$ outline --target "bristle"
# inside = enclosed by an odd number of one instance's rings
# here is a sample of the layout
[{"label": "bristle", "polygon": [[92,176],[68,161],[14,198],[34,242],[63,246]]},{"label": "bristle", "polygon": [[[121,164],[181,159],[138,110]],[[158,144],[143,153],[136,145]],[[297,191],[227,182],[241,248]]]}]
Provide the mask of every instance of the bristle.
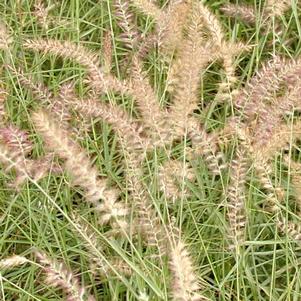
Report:
[{"label": "bristle", "polygon": [[195,177],[193,170],[187,166],[184,162],[173,160],[169,160],[162,165],[159,169],[159,173],[158,175],[159,181],[159,185],[164,194],[165,197],[175,202],[175,200],[180,198],[189,196],[189,192],[187,188],[183,185],[183,181],[187,180],[192,181]]},{"label": "bristle", "polygon": [[100,238],[98,237],[96,232],[89,223],[82,218],[79,213],[73,212],[72,215],[72,219],[73,221],[76,225],[76,229],[73,229],[75,234],[78,236],[86,250],[89,252],[89,261],[91,265],[95,266],[102,265],[104,261],[102,259],[100,255],[101,254],[103,254],[104,249],[104,245]]},{"label": "bristle", "polygon": [[91,164],[85,153],[75,142],[71,140],[70,135],[67,131],[61,128],[58,122],[43,110],[38,112],[34,113],[32,118],[39,133],[41,133],[49,148],[62,158],[66,160],[66,168],[73,176],[75,185],[79,185],[86,190],[86,199],[97,205],[99,200],[104,198],[103,192],[106,190],[106,181],[98,179],[98,172]]},{"label": "bristle", "polygon": [[223,62],[229,88],[236,82],[234,58],[241,51],[248,47],[242,47],[233,43],[227,42],[220,24],[216,17],[212,14],[208,8],[201,3],[194,3],[186,30],[186,34],[185,43],[182,43],[178,50],[178,54],[176,59],[171,67],[171,71],[168,77],[168,81],[172,84],[173,102],[171,119],[178,121],[177,127],[187,124],[187,118],[198,108],[198,91],[201,73],[210,62],[220,58]]},{"label": "bristle", "polygon": [[64,84],[60,87],[59,94],[57,97],[52,98],[51,102],[48,108],[54,115],[60,123],[62,127],[67,129],[71,127],[69,123],[72,119],[72,115],[70,111],[70,109],[67,104],[76,99],[76,96],[74,90],[74,83],[70,82]]},{"label": "bristle", "polygon": [[51,150],[52,150],[59,156],[65,160],[65,168],[73,175],[73,184],[82,187],[85,191],[85,196],[88,201],[97,206],[100,200],[107,200],[111,202],[108,198],[112,197],[109,190],[107,190],[107,185],[105,180],[98,177],[98,172],[95,167],[93,167],[85,153],[75,142],[71,140],[70,135],[67,131],[61,128],[54,118],[51,118],[50,115],[43,111],[39,111],[33,115],[33,119],[38,130],[42,135]]},{"label": "bristle", "polygon": [[17,155],[21,156],[25,159],[28,154],[32,151],[33,147],[33,145],[28,136],[29,135],[27,131],[22,130],[12,125],[9,125],[5,127],[0,129],[0,141],[4,144]]},{"label": "bristle", "polygon": [[281,66],[285,66],[285,64],[281,58],[276,57],[271,61],[270,61],[264,65],[261,69],[250,81],[246,86],[237,96],[234,102],[237,107],[242,109],[244,114],[250,119],[254,116],[255,110],[260,111],[261,99],[268,99],[277,88],[275,88],[279,80],[277,76],[277,72],[281,69]]},{"label": "bristle", "polygon": [[157,251],[158,256],[162,256],[166,254],[166,234],[161,221],[157,215],[154,209],[151,201],[146,191],[146,189],[141,183],[137,181],[136,176],[129,176],[128,179],[129,187],[137,212],[139,222],[138,226],[141,231],[142,237],[146,240],[148,247],[155,247]]},{"label": "bristle", "polygon": [[24,47],[30,49],[43,52],[44,53],[49,53],[60,56],[66,59],[71,59],[88,68],[88,70],[92,73],[96,72],[98,77],[99,67],[99,63],[97,55],[92,52],[86,48],[71,42],[67,41],[52,40],[34,39],[36,40],[26,40],[23,44]]},{"label": "bristle", "polygon": [[3,127],[5,125],[8,115],[7,117],[6,106],[6,101],[8,94],[6,90],[4,88],[2,84],[2,82],[0,82],[0,127]]},{"label": "bristle", "polygon": [[5,23],[3,23],[0,19],[0,49],[4,50],[8,50],[9,49],[11,44],[12,44],[13,40],[9,32]]},{"label": "bristle", "polygon": [[249,5],[244,5],[242,4],[238,5],[230,3],[226,3],[221,7],[221,11],[226,15],[233,18],[238,18],[245,22],[245,23],[250,24],[252,25],[256,23],[256,13],[254,7],[253,7]]},{"label": "bristle", "polygon": [[31,75],[25,75],[24,71],[21,68],[17,69],[13,68],[12,66],[8,66],[9,70],[16,76],[21,85],[28,89],[29,92],[38,100],[43,104],[47,104],[51,100],[53,96],[51,92],[49,90],[42,82],[38,82],[33,79]]},{"label": "bristle", "polygon": [[56,164],[52,164],[53,157],[51,154],[37,159],[31,159],[29,156],[33,148],[33,144],[28,138],[28,133],[12,125],[8,125],[0,129],[0,145],[2,149],[2,156],[0,160],[4,166],[7,173],[12,170],[15,170],[16,177],[13,183],[8,185],[18,190],[24,183],[27,179],[37,181],[46,176],[51,171],[56,174],[61,171]]},{"label": "bristle", "polygon": [[99,260],[90,266],[92,271],[95,276],[100,276],[100,278],[117,277],[121,277],[123,276],[130,277],[133,275],[133,271],[129,265],[123,260],[121,258],[115,257],[108,260],[109,264],[106,263]]},{"label": "bristle", "polygon": [[237,77],[235,73],[236,70],[235,57],[239,56],[242,52],[248,51],[252,48],[251,47],[243,43],[235,43],[224,40],[220,42],[222,43],[216,45],[211,48],[214,53],[215,51],[214,56],[217,60],[221,60],[225,76],[225,83],[227,86],[226,88],[229,90],[235,87],[235,83],[237,82]]},{"label": "bristle", "polygon": [[292,4],[291,0],[267,0],[266,2],[265,9],[267,13],[270,17],[277,17],[281,16],[290,8]]},{"label": "bristle", "polygon": [[277,228],[284,234],[286,234],[299,244],[301,244],[301,225],[297,223],[290,221],[287,220],[283,218],[279,219],[277,219],[276,222]]},{"label": "bristle", "polygon": [[115,14],[116,15],[119,27],[123,30],[123,32],[120,37],[122,41],[128,49],[133,50],[137,47],[137,44],[139,40],[140,35],[136,26],[133,18],[133,14],[130,10],[129,6],[129,2],[126,0],[115,0],[114,5],[116,11]]},{"label": "bristle", "polygon": [[27,163],[23,156],[21,155],[20,154],[19,149],[18,151],[14,151],[7,146],[2,144],[0,144],[0,160],[1,164],[5,167],[5,172],[8,172],[12,170],[15,170],[16,174],[16,179],[13,185],[16,188],[22,185],[29,177],[28,167],[26,163]]},{"label": "bristle", "polygon": [[[271,180],[271,168],[267,163],[267,162],[261,159],[260,158],[260,154],[259,154],[254,161],[254,167],[256,171],[258,179],[259,180],[267,195],[266,196],[266,210],[271,212],[272,213],[278,213],[280,209],[279,204],[279,196],[278,198],[279,193],[275,187]],[[279,194],[283,195],[283,192]]]},{"label": "bristle", "polygon": [[5,258],[1,260],[0,261],[0,270],[3,270],[12,268],[20,266],[30,261],[26,258],[27,257],[17,255],[13,255],[13,256]]},{"label": "bristle", "polygon": [[208,7],[201,2],[197,2],[195,5],[195,9],[199,15],[199,18],[201,18],[200,22],[200,26],[202,24],[210,34],[213,43],[220,45],[224,40],[224,32],[222,28],[221,24],[216,16],[212,13]]},{"label": "bristle", "polygon": [[49,53],[55,55],[60,56],[65,59],[70,59],[75,61],[85,67],[86,67],[93,85],[97,85],[100,90],[105,87],[107,84],[104,78],[104,75],[99,64],[99,59],[97,55],[90,50],[86,48],[71,42],[67,41],[52,40],[34,39],[36,40],[28,40],[22,44],[26,48],[45,53]]},{"label": "bristle", "polygon": [[[95,208],[100,214],[100,220],[103,223],[112,222],[114,226],[119,224],[124,226],[123,220],[127,213],[128,212],[125,206],[117,201],[119,194],[115,189],[109,188],[106,179],[100,179],[97,169],[92,165],[84,150],[82,149],[70,138],[71,136],[68,131],[61,128],[58,122],[43,110],[38,112],[34,113],[32,118],[38,131],[43,137],[49,149],[56,153],[60,157],[65,160],[65,168],[72,176],[73,185],[81,187],[84,191],[84,195],[87,201],[93,204]],[[101,199],[104,203],[100,203]]]},{"label": "bristle", "polygon": [[138,220],[138,227],[141,231],[141,233],[147,243],[148,246],[156,248],[160,257],[166,254],[167,241],[166,240],[166,232],[164,227],[153,206],[152,200],[148,192],[146,187],[142,181],[142,171],[141,160],[137,153],[130,152],[126,152],[127,172],[126,178],[129,190],[134,203],[134,208],[136,209]]},{"label": "bristle", "polygon": [[43,28],[46,30],[49,28],[48,11],[48,10],[42,0],[35,0],[34,7],[33,15],[37,18],[38,22],[41,26]]},{"label": "bristle", "polygon": [[161,14],[161,10],[155,5],[153,1],[149,0],[131,0],[132,5],[142,12],[143,13],[148,16],[150,16],[156,20],[159,20]]},{"label": "bristle", "polygon": [[[301,121],[298,121],[293,124],[282,124],[280,123],[275,125],[272,129],[268,128],[265,133],[261,135],[257,135],[258,139],[254,144],[253,148],[259,151],[261,156],[267,160],[274,156],[277,152],[278,153],[299,139],[301,132]],[[263,129],[262,130],[263,133]]]},{"label": "bristle", "polygon": [[120,139],[125,143],[126,147],[132,150],[139,150],[147,148],[147,141],[141,136],[142,130],[143,130],[139,124],[132,121],[130,117],[122,110],[118,107],[113,105],[108,105],[100,102],[94,99],[87,99],[83,101],[77,102],[73,106],[74,109],[80,112],[84,116],[96,118],[99,117],[103,119],[103,121],[108,122],[116,131],[119,135]]},{"label": "bristle", "polygon": [[28,163],[30,175],[34,181],[38,181],[47,176],[48,176],[50,172],[51,174],[55,175],[59,174],[63,172],[62,168],[55,162],[54,161],[54,153],[49,153],[39,158],[34,160],[30,160]]},{"label": "bristle", "polygon": [[201,73],[205,67],[212,58],[212,54],[208,48],[206,43],[202,38],[202,31],[203,27],[202,20],[200,16],[199,6],[190,12],[189,20],[191,21],[187,29],[187,37],[178,50],[179,54],[172,67],[172,76],[169,76],[169,81],[173,82],[173,105],[171,111],[171,120],[176,120],[179,128],[186,124],[188,118],[198,106],[198,91]]},{"label": "bristle", "polygon": [[93,301],[94,297],[88,294],[85,287],[81,285],[79,281],[69,269],[62,263],[56,261],[52,259],[45,253],[36,250],[35,254],[39,262],[42,266],[46,276],[45,282],[49,285],[53,286],[55,288],[59,288],[63,290],[66,294],[66,301],[82,301],[88,299]]},{"label": "bristle", "polygon": [[152,137],[152,143],[158,145],[167,144],[171,139],[170,130],[168,126],[166,121],[167,117],[167,111],[160,108],[159,100],[153,89],[148,81],[145,73],[142,69],[142,64],[140,60],[136,57],[134,57],[133,62],[133,66],[131,74],[132,84],[131,93],[135,100],[139,110],[142,116],[142,120],[144,125],[144,129],[149,137]]},{"label": "bristle", "polygon": [[169,80],[173,82],[174,89],[173,105],[171,109],[170,119],[174,121],[179,128],[184,128],[188,118],[198,106],[198,91],[201,72],[208,62],[210,58],[208,55],[208,49],[204,49],[203,47],[199,48],[191,41],[187,41],[182,50],[181,55],[178,60],[172,68],[176,71],[173,76],[169,76]]},{"label": "bristle", "polygon": [[112,44],[112,34],[110,31],[106,31],[104,34],[103,41],[102,50],[103,56],[102,54],[103,60],[103,69],[105,74],[109,74],[111,72],[112,66],[113,51]]},{"label": "bristle", "polygon": [[165,54],[172,55],[172,53],[180,47],[184,37],[184,30],[187,24],[189,18],[189,14],[191,9],[191,0],[186,0],[184,1],[170,1],[169,4],[162,14],[160,20],[158,21],[159,39],[159,44],[161,51]]},{"label": "bristle", "polygon": [[72,106],[78,99],[78,97],[75,92],[75,86],[74,82],[67,82],[60,87],[58,96],[53,98],[48,108],[60,122],[61,126],[66,129],[69,129],[74,135],[78,139],[82,139],[82,136],[89,132],[91,128],[91,123],[90,119],[86,118],[79,112],[75,112]]},{"label": "bristle", "polygon": [[246,180],[248,163],[248,159],[245,150],[242,148],[237,148],[235,157],[231,163],[230,170],[230,180],[229,185],[227,190],[227,194],[229,202],[228,211],[228,216],[230,227],[229,235],[232,242],[231,248],[237,248],[244,243],[244,234],[247,221],[245,206],[246,208]]},{"label": "bristle", "polygon": [[170,254],[170,269],[172,274],[171,285],[172,290],[171,292],[172,296],[172,300],[177,301],[194,301],[205,300],[200,293],[201,289],[195,270],[192,260],[186,246],[182,241],[178,241],[175,246],[171,247]]},{"label": "bristle", "polygon": [[288,90],[293,88],[298,80],[300,80],[300,76],[301,60],[290,60],[276,56],[270,61],[263,65],[261,69],[240,92],[234,101],[235,106],[241,109],[247,120],[251,121],[255,114],[265,114],[267,107],[275,97],[280,89],[287,87]]},{"label": "bristle", "polygon": [[83,244],[89,255],[89,260],[92,272],[96,276],[100,274],[102,276],[116,276],[120,275],[127,276],[132,276],[132,270],[125,261],[117,257],[111,258],[106,258],[106,260],[103,260],[99,253],[103,254],[103,248],[104,244],[97,236],[95,232],[92,227],[77,214],[73,213],[72,218],[76,225],[79,231],[75,231],[76,235],[80,238]]},{"label": "bristle", "polygon": [[220,175],[223,170],[227,167],[225,161],[224,155],[217,149],[217,140],[215,136],[207,134],[200,124],[194,119],[190,118],[187,127],[187,134],[190,138],[192,142],[192,147],[191,154],[193,158],[197,157],[197,156],[201,155],[206,163],[209,170],[215,175]]},{"label": "bristle", "polygon": [[152,49],[158,44],[158,39],[156,34],[154,33],[155,34],[150,34],[145,37],[143,37],[143,39],[139,45],[135,54],[136,57],[142,60],[143,59],[147,56]]},{"label": "bristle", "polygon": [[16,172],[16,178],[15,182],[10,185],[15,188],[19,188],[28,177],[30,177],[31,171],[30,173],[31,162],[27,159],[27,155],[32,151],[33,146],[31,142],[28,138],[28,133],[14,126],[9,125],[9,126],[0,129],[0,140],[9,153],[9,156],[12,161],[11,163],[6,162],[2,162],[6,168],[5,171],[8,172],[13,168]]},{"label": "bristle", "polygon": [[253,162],[253,166],[256,172],[257,177],[260,183],[264,189],[266,193],[266,203],[265,201],[266,210],[274,214],[279,212],[280,207],[279,206],[279,196],[283,195],[282,189],[275,187],[271,180],[272,172],[273,170],[269,161],[262,155],[261,150],[254,149],[253,144],[253,140],[254,138],[250,134],[249,128],[245,126],[240,128],[241,125],[236,124],[236,133],[239,139],[239,143],[240,143],[244,150],[246,150],[248,155]]},{"label": "bristle", "polygon": [[119,229],[125,232],[127,231],[129,226],[127,221],[126,219],[129,213],[129,208],[124,203],[119,200],[118,200],[120,192],[116,190],[112,189],[106,191],[106,200],[100,204],[96,206],[96,210],[101,213],[101,215],[99,219],[101,224],[106,224],[111,223],[112,227],[118,229]]}]

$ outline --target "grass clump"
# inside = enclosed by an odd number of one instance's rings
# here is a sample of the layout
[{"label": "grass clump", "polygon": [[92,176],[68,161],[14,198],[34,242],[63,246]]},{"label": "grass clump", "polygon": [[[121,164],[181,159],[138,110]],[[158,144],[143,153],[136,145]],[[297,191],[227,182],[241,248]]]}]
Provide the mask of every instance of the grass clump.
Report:
[{"label": "grass clump", "polygon": [[0,232],[0,295],[3,300],[149,300],[199,301],[212,300],[299,300],[301,295],[299,279],[300,227],[300,109],[301,83],[300,44],[296,38],[300,33],[298,1],[247,1],[239,3],[188,0],[159,3],[147,0],[85,1],[25,1],[0,3],[2,10],[0,30],[1,71],[0,100]]}]

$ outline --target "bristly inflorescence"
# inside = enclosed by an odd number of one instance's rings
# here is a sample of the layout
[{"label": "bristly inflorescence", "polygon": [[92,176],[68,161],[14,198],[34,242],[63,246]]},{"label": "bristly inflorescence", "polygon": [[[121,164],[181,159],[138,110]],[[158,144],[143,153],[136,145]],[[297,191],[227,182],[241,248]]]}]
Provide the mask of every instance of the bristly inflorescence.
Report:
[{"label": "bristly inflorescence", "polygon": [[26,257],[18,255],[13,255],[11,256],[0,260],[0,271],[3,270],[18,267],[24,264],[29,262],[29,261]]},{"label": "bristly inflorescence", "polygon": [[182,182],[187,180],[191,181],[195,179],[195,175],[192,169],[188,167],[186,163],[175,160],[171,160],[166,162],[159,168],[158,179],[159,184],[160,188],[164,193],[165,197],[173,201],[174,202],[178,199],[185,196],[189,196],[189,192],[187,188],[183,185],[184,187],[179,186]]},{"label": "bristly inflorescence", "polygon": [[170,255],[170,267],[172,274],[172,278],[171,282],[172,288],[172,296],[173,300],[178,301],[200,301],[206,300],[200,293],[201,288],[196,273],[195,275],[194,266],[191,257],[184,243],[179,239],[172,248],[171,246]]},{"label": "bristly inflorescence", "polygon": [[45,282],[49,285],[53,286],[55,288],[59,288],[63,290],[66,294],[66,301],[95,301],[94,297],[86,292],[86,287],[82,286],[76,276],[62,263],[52,259],[48,257],[48,255],[40,251],[36,251],[35,254],[36,258],[43,268],[46,277]]},{"label": "bristly inflorescence", "polygon": [[126,227],[126,223],[124,219],[128,212],[126,206],[118,201],[119,192],[115,189],[108,187],[107,180],[99,178],[97,169],[93,167],[88,157],[85,153],[70,137],[70,133],[66,130],[59,128],[59,122],[44,111],[38,111],[33,116],[33,120],[38,131],[43,137],[50,150],[55,152],[60,157],[65,160],[65,168],[72,176],[73,185],[81,187],[84,191],[84,195],[87,201],[93,204],[95,208],[100,214],[100,221],[105,224],[109,222],[116,223],[120,226]]},{"label": "bristly inflorescence", "polygon": [[[287,11],[291,9],[292,5],[292,0],[283,0],[279,1],[271,0],[266,0],[263,5],[261,13],[259,14],[255,7],[245,3],[234,4],[232,3],[227,3],[222,5],[221,10],[223,13],[232,18],[236,18],[253,27],[256,27],[259,23],[259,28],[263,34],[268,34],[272,31],[275,36],[280,37],[284,34],[285,28],[281,21],[281,17],[283,17]],[[274,41],[268,44],[273,44],[276,42]],[[291,42],[290,38],[287,42]]]},{"label": "bristly inflorescence", "polygon": [[230,182],[228,188],[227,195],[229,204],[228,205],[228,217],[230,226],[229,229],[229,236],[232,242],[231,248],[237,248],[244,243],[245,229],[247,221],[246,204],[246,188],[247,168],[248,164],[247,159],[246,152],[243,147],[236,149],[235,158],[231,161],[230,174]]}]

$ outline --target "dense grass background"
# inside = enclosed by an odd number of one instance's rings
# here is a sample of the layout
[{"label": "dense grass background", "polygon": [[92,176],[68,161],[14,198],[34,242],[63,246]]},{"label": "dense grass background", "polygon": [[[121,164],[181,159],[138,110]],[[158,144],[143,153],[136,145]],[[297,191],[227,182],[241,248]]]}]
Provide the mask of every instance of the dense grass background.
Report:
[{"label": "dense grass background", "polygon": [[[183,183],[191,192],[191,197],[183,197],[173,205],[157,189],[156,176],[159,165],[169,157],[185,160],[185,144],[190,142],[183,141],[166,150],[159,149],[150,155],[145,166],[145,179],[156,207],[166,221],[168,214],[174,215],[189,247],[206,294],[210,300],[289,300],[294,301],[301,300],[300,246],[285,235],[279,233],[274,223],[273,216],[263,211],[264,193],[250,170],[247,203],[247,218],[249,222],[246,248],[239,254],[234,254],[227,249],[227,223],[224,193],[228,182],[228,173],[213,178],[201,158],[195,162],[196,182]],[[0,169],[0,259],[13,254],[29,255],[33,247],[44,250],[52,257],[63,261],[76,272],[98,300],[168,300],[169,274],[167,268],[160,270],[149,258],[153,250],[146,250],[139,242],[134,245],[125,240],[108,240],[103,234],[103,229],[97,225],[97,215],[82,199],[81,193],[68,185],[69,181],[67,174],[56,176],[50,175],[38,183],[28,183],[18,192],[6,185],[14,177]],[[22,49],[21,42],[28,38],[51,38],[74,41],[93,49],[101,56],[102,40],[105,30],[111,30],[114,34],[114,72],[122,78],[125,74],[123,62],[128,53],[118,38],[120,32],[113,14],[112,1],[89,1],[81,0],[59,1],[50,14],[56,20],[47,31],[39,27],[31,13],[33,1],[2,0],[0,4],[1,18],[12,31],[14,41],[11,52],[1,52],[2,66],[12,63],[15,67],[22,66],[26,72],[38,80],[42,80],[52,91],[57,92],[59,86],[70,80],[75,81],[77,91],[82,96],[85,92],[83,81],[84,69],[72,62]],[[254,47],[237,59],[237,73],[241,85],[251,77],[263,61],[276,54],[297,57],[301,49],[300,9],[296,7],[298,1],[293,1],[292,8],[281,20],[285,30],[280,37],[274,32],[272,21],[267,35],[260,32],[260,22],[253,28],[223,16],[218,9],[225,1],[205,1],[220,18],[229,39],[245,41]],[[108,125],[96,120],[93,124],[93,131],[84,137],[81,143],[95,161],[101,175],[108,177],[125,192],[123,156],[119,151],[117,138]],[[0,282],[0,300],[61,300],[60,292],[45,285],[39,268],[35,265],[28,265],[1,273]],[[70,213],[74,210],[90,223],[99,236],[102,256],[109,259],[113,256],[121,256],[135,271],[131,277],[116,275],[103,276],[89,264],[89,256],[71,221]],[[42,141],[35,133],[29,118],[30,112],[40,105],[28,91],[21,87],[14,75],[2,67],[1,78],[8,93],[7,106],[10,121],[24,129],[28,129],[35,144],[34,157],[43,153]],[[218,84],[222,78],[219,65],[215,63],[209,66],[203,77],[200,89],[200,111],[195,113],[206,125],[209,131],[223,127],[225,121],[232,113],[231,105],[219,104],[214,98]],[[153,51],[146,62],[147,71],[164,105],[169,101],[164,87],[168,66],[161,61],[159,54]],[[275,161],[274,182],[282,184],[286,189],[287,195],[283,210],[284,215],[293,215],[296,221],[301,221],[289,199],[294,193],[290,187],[289,172],[285,170],[278,155]],[[102,100],[116,103],[135,115],[135,108],[131,100],[107,94]],[[142,33],[150,31],[153,25],[150,19],[139,15],[137,22]],[[224,150],[230,161],[233,151],[230,147]],[[260,10],[263,3],[248,0]]]}]

